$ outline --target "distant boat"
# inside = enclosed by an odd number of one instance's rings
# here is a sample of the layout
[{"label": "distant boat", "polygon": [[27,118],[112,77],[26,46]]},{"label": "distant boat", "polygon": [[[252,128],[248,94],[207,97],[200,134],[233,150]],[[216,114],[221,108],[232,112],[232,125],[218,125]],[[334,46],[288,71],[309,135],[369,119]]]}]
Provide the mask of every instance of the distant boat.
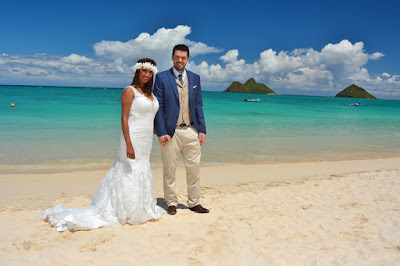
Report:
[{"label": "distant boat", "polygon": [[42,86],[39,86],[39,88],[42,88]]},{"label": "distant boat", "polygon": [[362,106],[361,103],[352,103],[354,104],[349,104],[349,106]]},{"label": "distant boat", "polygon": [[243,100],[246,102],[259,102],[260,100],[260,98],[252,99],[247,99],[247,97]]}]

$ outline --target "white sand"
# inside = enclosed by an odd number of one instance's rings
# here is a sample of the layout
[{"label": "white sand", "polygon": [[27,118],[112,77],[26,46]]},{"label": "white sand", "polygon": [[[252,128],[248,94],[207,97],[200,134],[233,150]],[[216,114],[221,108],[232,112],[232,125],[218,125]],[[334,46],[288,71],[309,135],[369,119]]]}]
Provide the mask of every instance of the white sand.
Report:
[{"label": "white sand", "polygon": [[[161,220],[140,225],[128,225],[81,232],[56,232],[46,223],[35,218],[39,211],[60,203],[70,207],[81,207],[90,204],[90,196],[107,171],[89,171],[49,174],[0,174],[0,265],[37,264],[58,264],[75,265],[79,264],[122,265],[186,265],[257,265],[342,264],[353,265],[400,264],[400,158],[352,161],[264,165],[228,165],[202,168],[202,204],[212,211],[208,214],[196,214],[186,209],[184,169],[179,169],[178,174],[180,200],[182,204],[175,216],[165,215]],[[157,167],[154,171],[156,196],[162,199],[161,170]]]}]

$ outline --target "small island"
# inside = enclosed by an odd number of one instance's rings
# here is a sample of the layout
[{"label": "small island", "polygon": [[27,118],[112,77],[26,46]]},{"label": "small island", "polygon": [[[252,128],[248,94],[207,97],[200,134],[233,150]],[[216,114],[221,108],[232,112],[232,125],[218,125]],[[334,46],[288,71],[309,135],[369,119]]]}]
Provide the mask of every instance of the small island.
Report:
[{"label": "small island", "polygon": [[353,98],[370,99],[377,99],[377,98],[369,93],[364,89],[354,84],[352,84],[352,85],[346,88],[337,94],[335,97]]},{"label": "small island", "polygon": [[275,95],[276,93],[264,84],[260,83],[255,83],[257,82],[253,79],[255,78],[251,78],[248,80],[243,84],[237,81],[233,82],[224,92],[243,93],[253,93],[264,94]]}]

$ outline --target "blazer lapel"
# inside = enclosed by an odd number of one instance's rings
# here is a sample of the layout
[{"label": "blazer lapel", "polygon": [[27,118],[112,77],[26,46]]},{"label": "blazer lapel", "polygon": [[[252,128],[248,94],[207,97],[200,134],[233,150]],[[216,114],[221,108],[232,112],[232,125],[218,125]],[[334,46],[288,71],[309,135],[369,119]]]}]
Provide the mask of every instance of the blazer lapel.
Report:
[{"label": "blazer lapel", "polygon": [[179,95],[176,82],[174,73],[173,72],[172,67],[169,72],[169,79],[171,83],[174,93],[179,104]]}]

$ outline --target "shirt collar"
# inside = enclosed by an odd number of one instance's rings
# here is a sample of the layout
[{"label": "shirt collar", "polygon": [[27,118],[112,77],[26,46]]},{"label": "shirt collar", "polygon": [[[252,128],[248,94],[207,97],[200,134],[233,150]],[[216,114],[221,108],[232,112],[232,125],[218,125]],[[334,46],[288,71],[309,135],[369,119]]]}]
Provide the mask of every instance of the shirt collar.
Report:
[{"label": "shirt collar", "polygon": [[179,74],[182,74],[183,80],[185,78],[186,74],[186,69],[181,73],[180,73],[173,67],[172,67],[174,74],[176,77],[177,79],[179,76]]}]

